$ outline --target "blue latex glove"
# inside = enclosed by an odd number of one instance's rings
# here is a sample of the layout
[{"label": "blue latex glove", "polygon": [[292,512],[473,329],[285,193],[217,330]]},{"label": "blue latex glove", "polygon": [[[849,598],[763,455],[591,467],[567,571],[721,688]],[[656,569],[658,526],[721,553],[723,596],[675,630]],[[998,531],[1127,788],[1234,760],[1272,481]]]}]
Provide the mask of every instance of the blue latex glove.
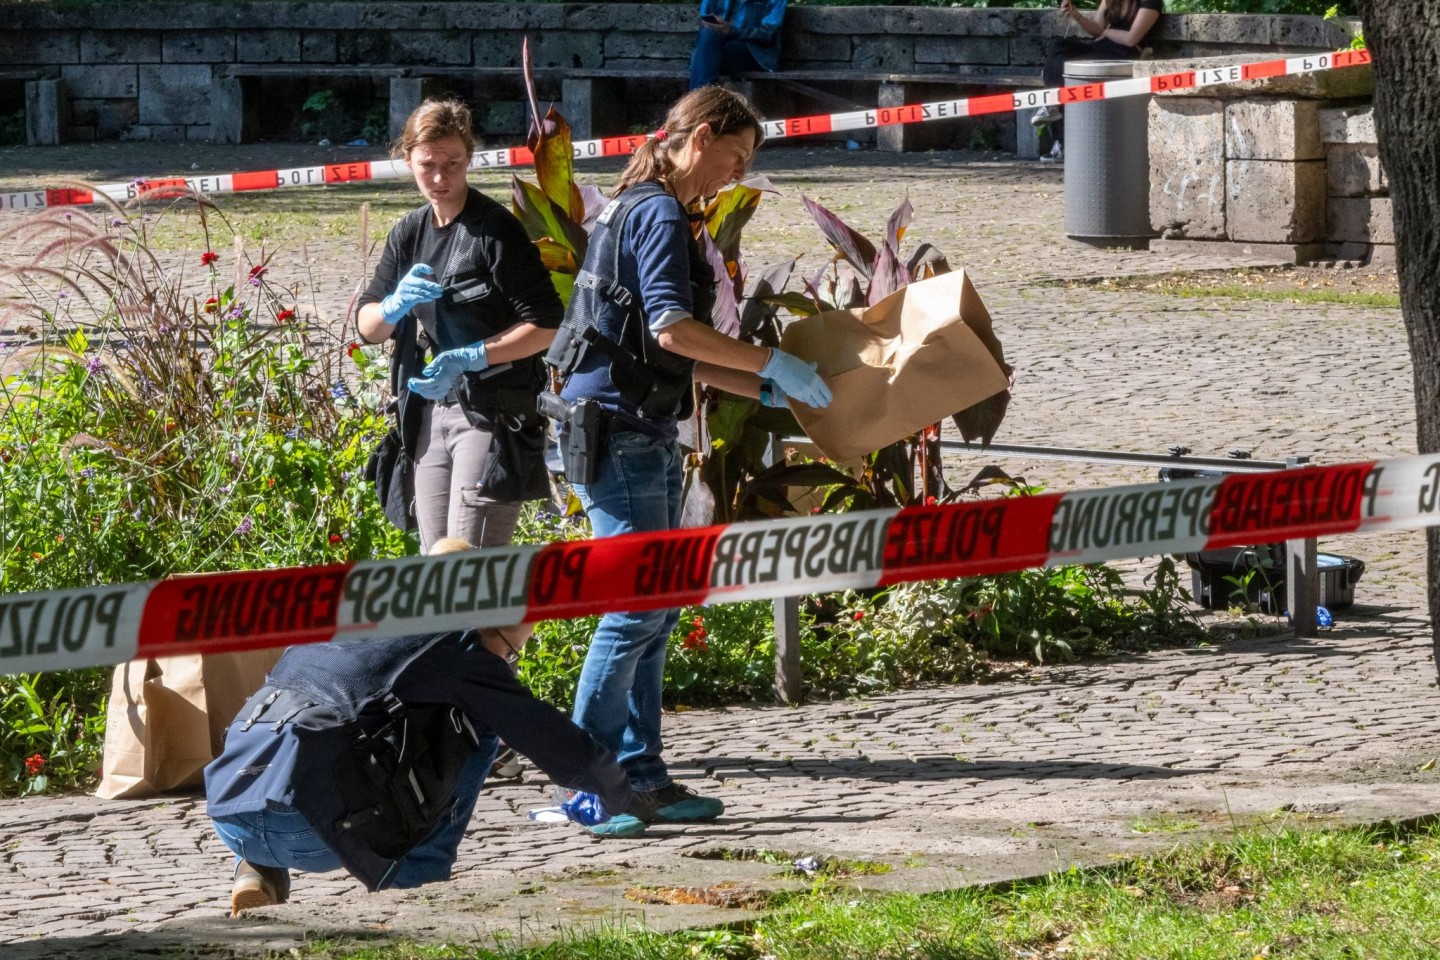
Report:
[{"label": "blue latex glove", "polygon": [[479,342],[439,353],[423,370],[423,377],[411,377],[407,384],[411,391],[432,401],[442,400],[463,372],[480,372],[489,366],[485,342]]},{"label": "blue latex glove", "polygon": [[806,362],[779,349],[772,349],[771,356],[759,373],[762,379],[772,382],[786,396],[812,407],[821,408],[828,406],[832,399],[832,392],[816,371],[816,364]]},{"label": "blue latex glove", "polygon": [[422,278],[426,275],[433,277],[435,272],[427,264],[417,263],[400,280],[395,290],[380,302],[383,320],[388,324],[395,325],[416,305],[438,299],[443,295],[444,289],[439,283]]},{"label": "blue latex glove", "polygon": [[607,821],[612,817],[606,810],[600,798],[594,794],[583,792],[575,792],[560,807],[570,821],[586,826],[593,826]]},{"label": "blue latex glove", "polygon": [[759,394],[759,400],[763,406],[773,408],[786,408],[788,398],[784,391],[773,381],[766,380],[762,382]]}]

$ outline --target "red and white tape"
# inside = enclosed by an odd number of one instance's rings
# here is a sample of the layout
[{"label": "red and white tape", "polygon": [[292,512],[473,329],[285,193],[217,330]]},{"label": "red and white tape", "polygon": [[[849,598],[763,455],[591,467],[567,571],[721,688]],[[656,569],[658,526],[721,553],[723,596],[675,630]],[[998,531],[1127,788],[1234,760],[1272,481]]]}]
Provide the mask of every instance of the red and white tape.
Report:
[{"label": "red and white tape", "polygon": [[964,503],[784,519],[417,558],[304,568],[187,576],[149,583],[0,596],[0,674],[39,672],[119,663],[139,657],[263,648],[346,638],[379,638],[624,611],[769,598],[1224,547],[1254,543],[1440,524],[1440,454],[1392,460]]},{"label": "red and white tape", "polygon": [[[1371,64],[1371,53],[1364,49],[1342,51],[1082,85],[764,121],[768,140],[962,117],[990,115],[1049,105],[1059,105],[1136,96]],[[212,195],[409,177],[409,169],[403,162],[385,160],[189,177],[137,179],[128,182],[99,184],[92,190],[65,188],[0,194],[0,211],[95,203],[97,192],[118,201],[173,198],[191,191]],[[574,142],[573,151],[576,160],[629,155],[646,140],[645,134]],[[475,152],[470,169],[486,169],[532,165],[533,153],[523,146]],[[983,77],[975,77],[972,82],[983,83]]]}]

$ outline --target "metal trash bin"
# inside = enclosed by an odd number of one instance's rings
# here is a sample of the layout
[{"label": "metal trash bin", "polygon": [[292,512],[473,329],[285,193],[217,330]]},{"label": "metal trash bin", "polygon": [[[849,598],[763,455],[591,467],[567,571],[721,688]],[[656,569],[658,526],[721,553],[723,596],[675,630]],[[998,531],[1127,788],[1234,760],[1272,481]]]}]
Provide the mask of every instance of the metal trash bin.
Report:
[{"label": "metal trash bin", "polygon": [[[1064,231],[1069,238],[1094,245],[1145,249],[1154,234],[1150,225],[1148,155],[1148,95],[1073,103],[1064,107]],[[1076,61],[1065,64],[1066,86],[1132,78],[1132,61]]]}]

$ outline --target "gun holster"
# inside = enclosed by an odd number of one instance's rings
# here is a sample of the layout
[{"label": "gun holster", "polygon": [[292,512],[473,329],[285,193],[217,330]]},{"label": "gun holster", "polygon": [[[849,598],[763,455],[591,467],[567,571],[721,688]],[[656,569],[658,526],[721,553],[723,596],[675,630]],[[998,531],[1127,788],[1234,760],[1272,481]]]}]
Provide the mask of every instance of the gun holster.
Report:
[{"label": "gun holster", "polygon": [[560,445],[565,477],[570,483],[591,484],[596,478],[604,445],[608,417],[598,402],[587,398],[569,404],[553,392],[545,391],[538,395],[538,407],[541,413],[564,424]]}]

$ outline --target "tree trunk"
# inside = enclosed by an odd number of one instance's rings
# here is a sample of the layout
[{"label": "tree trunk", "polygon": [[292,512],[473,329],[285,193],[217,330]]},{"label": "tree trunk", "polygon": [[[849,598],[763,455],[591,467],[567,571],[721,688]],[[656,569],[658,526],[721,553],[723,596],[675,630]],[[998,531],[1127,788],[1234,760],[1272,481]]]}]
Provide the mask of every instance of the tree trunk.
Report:
[{"label": "tree trunk", "polygon": [[[1400,294],[1413,365],[1419,453],[1440,453],[1440,5],[1430,0],[1358,0],[1366,41],[1374,57],[1375,86],[1374,105],[1381,159],[1389,178],[1393,207]],[[1427,528],[1428,602],[1436,663],[1440,669],[1440,528]]]}]

